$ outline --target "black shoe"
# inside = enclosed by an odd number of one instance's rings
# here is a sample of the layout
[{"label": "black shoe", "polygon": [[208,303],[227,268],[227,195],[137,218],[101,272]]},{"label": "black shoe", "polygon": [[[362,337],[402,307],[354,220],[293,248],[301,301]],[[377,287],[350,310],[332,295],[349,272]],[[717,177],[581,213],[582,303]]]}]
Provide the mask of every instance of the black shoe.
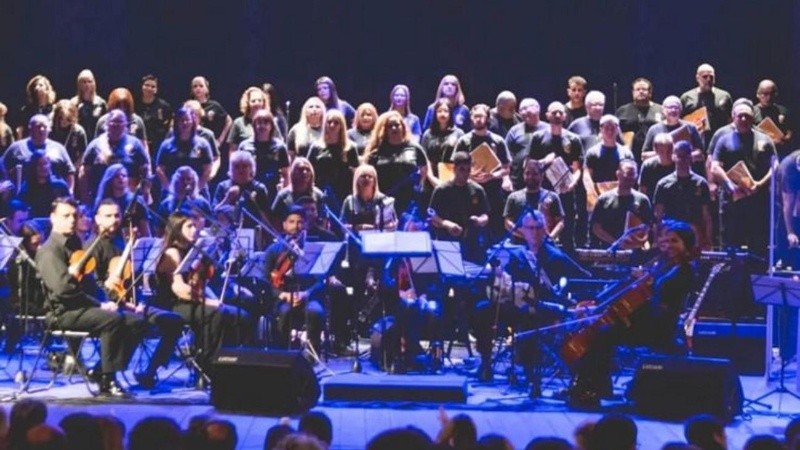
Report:
[{"label": "black shoe", "polygon": [[131,398],[134,396],[125,389],[115,380],[113,375],[104,374],[103,379],[100,390],[99,395],[103,397],[126,398]]},{"label": "black shoe", "polygon": [[156,385],[158,380],[155,374],[147,373],[135,373],[134,377],[138,384],[138,386],[144,389],[149,390],[153,389]]},{"label": "black shoe", "polygon": [[600,395],[596,392],[589,390],[579,389],[571,389],[567,401],[568,407],[576,409],[597,409],[600,405]]},{"label": "black shoe", "polygon": [[534,399],[541,398],[542,396],[542,391],[540,383],[537,381],[535,381],[530,383],[529,397],[530,399]]},{"label": "black shoe", "polygon": [[93,369],[89,369],[86,373],[86,376],[89,382],[92,383],[97,384],[101,384],[102,382],[102,375],[101,371],[97,368],[91,368]]}]

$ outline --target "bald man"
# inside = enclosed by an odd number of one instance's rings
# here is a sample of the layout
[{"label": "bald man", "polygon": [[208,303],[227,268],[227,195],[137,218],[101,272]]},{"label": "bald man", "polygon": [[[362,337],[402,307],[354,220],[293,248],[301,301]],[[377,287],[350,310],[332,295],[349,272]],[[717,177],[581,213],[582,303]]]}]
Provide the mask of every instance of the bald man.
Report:
[{"label": "bald man", "polygon": [[695,78],[698,86],[683,93],[680,98],[684,114],[689,114],[703,107],[707,107],[710,129],[700,129],[704,138],[704,142],[708,143],[711,137],[716,130],[730,122],[730,116],[732,108],[732,97],[728,92],[715,86],[716,80],[715,69],[709,64],[705,63],[698,66]]},{"label": "bald man", "polygon": [[778,88],[775,82],[766,78],[760,82],[757,88],[756,96],[759,102],[754,106],[754,124],[758,125],[762,121],[768,117],[774,122],[784,135],[780,140],[774,142],[779,155],[782,158],[788,154],[791,150],[790,143],[793,133],[793,126],[790,114],[788,108],[775,102],[778,95]]}]

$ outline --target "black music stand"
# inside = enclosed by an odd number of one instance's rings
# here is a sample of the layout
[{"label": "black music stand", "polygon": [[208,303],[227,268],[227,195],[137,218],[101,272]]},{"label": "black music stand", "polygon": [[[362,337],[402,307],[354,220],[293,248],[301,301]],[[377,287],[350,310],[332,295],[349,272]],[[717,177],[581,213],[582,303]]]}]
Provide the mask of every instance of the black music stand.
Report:
[{"label": "black music stand", "polygon": [[[796,280],[765,275],[751,275],[751,279],[754,297],[756,302],[772,306],[778,306],[785,310],[788,305],[795,308],[800,307],[800,281]],[[784,363],[780,365],[778,386],[771,391],[753,400],[748,400],[745,405],[756,404],[772,409],[769,405],[764,405],[761,401],[775,394],[781,395],[785,393],[790,395],[796,399],[800,400],[800,396],[785,387],[785,376]],[[784,339],[783,333],[789,331],[786,322],[788,315],[784,312],[782,319],[778,323],[778,335],[781,343]],[[780,397],[778,411],[779,416],[781,407]],[[767,326],[772,326],[768,322]]]},{"label": "black music stand", "polygon": [[[433,247],[429,232],[424,231],[410,232],[402,231],[388,232],[366,231],[361,233],[361,251],[363,257],[386,258],[391,259],[397,257],[401,258],[408,257],[426,257],[432,255]],[[381,304],[381,333],[382,339],[386,338],[386,322],[387,314],[385,296],[380,296]],[[385,341],[381,346],[381,359],[385,371],[389,368]]]}]

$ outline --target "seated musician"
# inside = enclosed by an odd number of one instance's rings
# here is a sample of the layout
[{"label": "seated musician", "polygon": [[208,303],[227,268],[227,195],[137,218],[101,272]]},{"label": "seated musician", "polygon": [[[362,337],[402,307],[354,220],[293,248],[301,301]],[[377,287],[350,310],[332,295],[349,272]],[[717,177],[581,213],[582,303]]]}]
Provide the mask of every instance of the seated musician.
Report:
[{"label": "seated musician", "polygon": [[647,241],[647,232],[644,225],[629,232],[634,227],[652,222],[653,215],[649,198],[634,189],[637,179],[637,163],[631,159],[622,159],[616,172],[618,187],[602,194],[598,199],[590,219],[591,230],[594,248],[608,247],[619,240],[619,249],[635,249],[642,248]]},{"label": "seated musician", "polygon": [[[160,309],[142,302],[131,303],[132,293],[129,289],[130,279],[125,280],[125,263],[130,264],[130,249],[125,250],[133,241],[126,242],[121,229],[122,218],[118,204],[111,199],[105,199],[98,205],[94,219],[100,239],[94,253],[96,264],[95,275],[109,299],[118,302],[120,308],[134,312],[156,328],[161,338],[145,371],[133,374],[140,386],[146,389],[152,389],[156,383],[156,372],[158,368],[167,365],[181,331],[183,322],[182,318],[177,314]],[[128,261],[120,259],[124,255]]]},{"label": "seated musician", "polygon": [[292,206],[284,217],[282,225],[286,241],[273,243],[265,252],[265,268],[268,287],[267,294],[275,304],[278,326],[276,339],[279,347],[288,348],[292,328],[305,326],[309,342],[315,351],[321,350],[320,346],[325,317],[325,312],[321,298],[324,288],[324,280],[301,276],[294,272],[294,261],[297,256],[294,252],[302,252],[305,240],[306,218],[305,210],[299,206]]},{"label": "seated musician", "polygon": [[[504,280],[499,287],[499,295],[493,295],[490,299],[479,302],[476,306],[473,324],[477,341],[477,349],[481,356],[481,366],[478,374],[480,379],[486,381],[491,380],[493,376],[491,364],[493,341],[498,329],[509,327],[518,332],[544,325],[555,320],[553,313],[541,304],[537,306],[537,301],[554,299],[555,295],[552,289],[552,281],[556,282],[562,277],[579,277],[584,278],[591,275],[549,240],[546,228],[546,219],[539,210],[528,210],[521,215],[519,222],[519,230],[524,240],[520,254],[511,259],[502,276]],[[538,350],[534,342],[528,339],[519,342],[518,350],[528,381],[531,385],[531,396],[540,395],[540,380],[535,370]],[[511,282],[520,282],[523,289],[511,289]],[[499,323],[494,323],[498,306],[500,311]],[[499,304],[491,304],[492,299]]]},{"label": "seated musician", "polygon": [[71,261],[77,251],[81,249],[82,243],[75,233],[78,216],[77,202],[73,198],[65,197],[54,200],[50,216],[52,231],[48,239],[36,254],[36,262],[47,291],[48,322],[61,329],[88,331],[99,334],[101,343],[100,354],[99,382],[101,396],[128,397],[128,393],[116,380],[115,373],[126,369],[138,342],[136,330],[142,329],[141,319],[134,314],[119,310],[116,302],[105,301],[92,274],[83,274],[88,258]]},{"label": "seated musician", "polygon": [[175,312],[198,333],[201,352],[196,359],[202,368],[207,366],[225,342],[234,343],[238,334],[244,333],[244,339],[249,338],[248,333],[250,320],[248,314],[239,308],[222,303],[205,285],[215,273],[210,269],[214,263],[204,256],[184,273],[178,273],[179,265],[190,251],[197,239],[198,233],[197,223],[193,217],[183,212],[179,211],[169,216],[164,241],[165,251],[156,265],[157,291],[154,305],[160,308]]},{"label": "seated musician", "polygon": [[483,260],[483,252],[487,243],[481,242],[480,233],[488,224],[490,207],[484,188],[479,184],[469,179],[472,162],[471,154],[464,152],[456,152],[452,159],[454,166],[454,179],[436,187],[432,195],[429,207],[434,211],[431,221],[434,237],[440,240],[456,240],[461,243],[462,253],[467,260],[478,261]]},{"label": "seated musician", "polygon": [[[569,338],[562,352],[562,356],[568,356],[575,361],[575,377],[568,393],[569,402],[577,406],[594,406],[599,404],[599,400],[613,394],[610,371],[613,354],[617,345],[645,345],[657,351],[674,352],[676,323],[693,285],[694,277],[691,261],[695,243],[695,236],[691,227],[684,222],[670,221],[663,224],[663,239],[659,239],[660,260],[643,276],[652,277],[648,300],[626,317],[621,317],[616,312],[613,320],[606,321],[602,319],[589,326],[596,326],[596,332],[585,352],[581,357],[579,345],[574,352],[569,350],[571,342]],[[622,294],[607,307],[605,312],[616,311],[613,304],[626,295]],[[647,286],[646,281],[640,280],[639,285]]]}]

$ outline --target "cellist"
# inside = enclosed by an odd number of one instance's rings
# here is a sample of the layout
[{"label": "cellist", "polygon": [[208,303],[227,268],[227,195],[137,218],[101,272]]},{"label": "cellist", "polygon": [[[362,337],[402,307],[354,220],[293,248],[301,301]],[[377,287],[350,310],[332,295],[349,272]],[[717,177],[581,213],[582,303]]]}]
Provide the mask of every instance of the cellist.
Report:
[{"label": "cellist", "polygon": [[302,253],[305,239],[306,221],[306,213],[304,207],[295,205],[290,208],[282,220],[282,228],[286,239],[273,243],[265,252],[265,269],[268,288],[267,294],[274,303],[277,320],[277,346],[288,349],[292,327],[298,328],[305,324],[308,340],[316,352],[320,351],[321,335],[325,322],[325,312],[321,298],[324,288],[324,280],[298,276],[295,272],[294,262]]},{"label": "cellist", "polygon": [[[692,262],[696,238],[691,227],[684,222],[670,221],[662,225],[659,243],[660,259],[639,280],[653,277],[646,282],[651,286],[651,294],[647,301],[625,317],[614,317],[610,320],[600,320],[605,324],[598,328],[587,351],[575,365],[575,376],[568,392],[568,403],[573,406],[590,407],[597,406],[601,398],[607,398],[613,394],[610,366],[617,345],[646,346],[658,352],[670,353],[676,351],[675,334],[677,321],[694,283],[694,272]],[[605,311],[610,311],[614,305],[613,301]]]},{"label": "cellist", "polygon": [[161,338],[146,369],[142,372],[133,373],[139,385],[145,389],[152,389],[156,383],[156,372],[159,367],[167,365],[181,331],[183,322],[181,315],[139,302],[133,303],[131,283],[133,274],[130,268],[132,262],[130,256],[133,240],[125,240],[121,227],[121,214],[119,206],[112,198],[101,200],[95,212],[94,221],[99,241],[94,254],[96,262],[95,275],[109,299],[117,302],[120,308],[135,314],[157,328]]}]

